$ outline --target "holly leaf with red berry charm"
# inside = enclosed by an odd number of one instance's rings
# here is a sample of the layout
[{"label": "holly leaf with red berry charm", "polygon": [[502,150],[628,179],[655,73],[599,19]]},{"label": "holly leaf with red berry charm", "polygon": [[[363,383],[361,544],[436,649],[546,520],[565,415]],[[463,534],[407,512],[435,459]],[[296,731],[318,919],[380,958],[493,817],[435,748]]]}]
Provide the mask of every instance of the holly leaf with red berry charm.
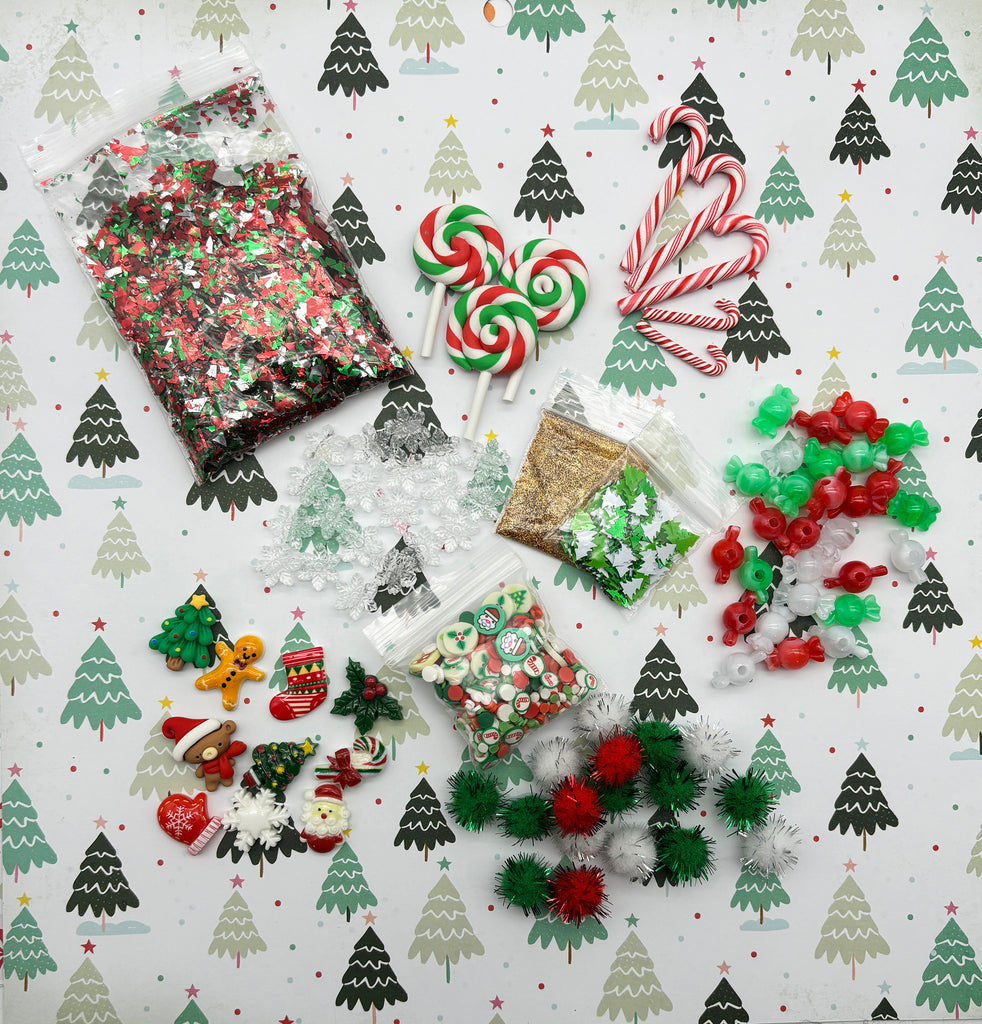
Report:
[{"label": "holly leaf with red berry charm", "polygon": [[376,676],[367,674],[361,664],[349,658],[345,672],[350,688],[333,702],[331,713],[339,715],[354,714],[356,730],[360,734],[367,734],[377,719],[384,716],[393,721],[401,720],[403,716],[402,709],[398,701],[388,694],[388,690],[385,684],[380,682]]}]

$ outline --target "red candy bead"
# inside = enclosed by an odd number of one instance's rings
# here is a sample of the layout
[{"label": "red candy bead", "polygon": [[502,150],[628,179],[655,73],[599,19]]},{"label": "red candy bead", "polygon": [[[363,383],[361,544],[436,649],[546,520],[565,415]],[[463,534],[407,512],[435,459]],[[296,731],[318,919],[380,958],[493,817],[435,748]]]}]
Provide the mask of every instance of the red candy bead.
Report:
[{"label": "red candy bead", "polygon": [[841,466],[833,476],[824,477],[816,481],[813,487],[812,496],[806,504],[809,515],[815,519],[819,519],[823,515],[839,508],[845,500],[848,489],[851,483],[851,474]]},{"label": "red candy bead", "polygon": [[805,550],[814,546],[818,541],[821,535],[821,524],[811,517],[797,517],[789,523],[784,537],[776,539],[775,543],[782,554],[794,556],[801,550]]},{"label": "red candy bead", "polygon": [[731,572],[737,569],[742,563],[744,555],[744,549],[737,539],[741,528],[732,525],[727,528],[724,538],[716,542],[711,549],[711,559],[717,570],[715,579],[718,584],[725,584],[728,580]]},{"label": "red candy bead", "polygon": [[832,405],[831,412],[840,417],[844,426],[854,433],[865,433],[872,444],[880,439],[889,425],[889,421],[883,418],[877,418],[875,408],[868,402],[854,400],[849,392],[845,390]]},{"label": "red candy bead", "polygon": [[754,514],[752,522],[752,527],[756,535],[763,540],[773,541],[784,534],[787,524],[787,517],[777,509],[766,506],[762,498],[756,496],[749,503],[749,508]]},{"label": "red candy bead", "polygon": [[818,637],[814,636],[804,639],[792,636],[783,640],[770,652],[765,657],[764,662],[767,668],[771,670],[782,668],[795,670],[802,668],[811,661],[821,662],[825,660],[823,647]]},{"label": "red candy bead", "polygon": [[851,432],[842,426],[837,416],[830,411],[821,411],[811,415],[799,410],[792,419],[794,423],[804,428],[810,437],[815,437],[821,444],[827,444],[834,440],[846,445],[851,439]]},{"label": "red candy bead", "polygon": [[740,601],[732,603],[725,608],[722,614],[722,623],[726,630],[722,638],[724,645],[733,646],[739,637],[751,631],[756,623],[756,616],[754,608],[755,596],[751,591],[745,591]]},{"label": "red candy bead", "polygon": [[837,577],[825,578],[824,585],[828,588],[841,587],[849,593],[860,593],[866,590],[871,584],[873,578],[882,576],[887,574],[887,567],[883,565],[871,567],[861,560],[851,560],[840,566]]}]

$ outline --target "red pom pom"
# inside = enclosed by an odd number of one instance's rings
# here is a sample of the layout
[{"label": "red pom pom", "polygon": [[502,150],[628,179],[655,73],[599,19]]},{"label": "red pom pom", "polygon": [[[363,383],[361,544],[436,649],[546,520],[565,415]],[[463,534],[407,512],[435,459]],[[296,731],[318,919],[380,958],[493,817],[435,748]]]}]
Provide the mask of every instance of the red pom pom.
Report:
[{"label": "red pom pom", "polygon": [[591,777],[603,785],[611,788],[621,786],[636,777],[644,762],[644,751],[636,736],[626,733],[616,733],[600,742],[593,757]]},{"label": "red pom pom", "polygon": [[557,868],[550,881],[550,896],[548,903],[550,910],[565,923],[572,923],[579,926],[583,919],[590,917],[598,918],[606,915],[607,900],[602,869],[595,866],[570,868]]},{"label": "red pom pom", "polygon": [[553,815],[558,829],[564,835],[591,835],[602,825],[604,814],[597,791],[585,780],[570,776],[553,791]]}]

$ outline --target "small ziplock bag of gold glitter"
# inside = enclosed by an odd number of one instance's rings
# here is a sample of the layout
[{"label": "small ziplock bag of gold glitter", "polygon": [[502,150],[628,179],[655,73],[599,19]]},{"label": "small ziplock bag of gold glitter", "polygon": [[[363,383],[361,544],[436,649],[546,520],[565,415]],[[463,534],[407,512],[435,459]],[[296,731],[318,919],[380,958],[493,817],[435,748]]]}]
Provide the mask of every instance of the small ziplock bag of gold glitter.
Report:
[{"label": "small ziplock bag of gold glitter", "polygon": [[473,764],[486,768],[512,756],[513,748],[527,736],[585,698],[597,687],[598,680],[554,631],[527,567],[509,547],[494,542],[474,554],[468,564],[454,573],[432,580],[428,590],[413,592],[363,630],[390,667],[416,677],[430,685],[451,716],[456,730],[463,736]]}]

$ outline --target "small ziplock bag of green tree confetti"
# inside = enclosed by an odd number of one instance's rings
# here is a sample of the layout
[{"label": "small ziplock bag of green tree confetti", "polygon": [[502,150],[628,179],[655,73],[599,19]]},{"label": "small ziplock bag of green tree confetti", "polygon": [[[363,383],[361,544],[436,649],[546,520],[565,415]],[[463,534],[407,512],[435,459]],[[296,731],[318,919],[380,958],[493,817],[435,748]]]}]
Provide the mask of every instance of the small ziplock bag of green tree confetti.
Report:
[{"label": "small ziplock bag of green tree confetti", "polygon": [[50,209],[60,222],[73,252],[137,361],[180,440],[197,480],[201,482],[233,458],[360,391],[411,371],[360,279],[354,260],[336,223],[326,213],[293,138],[286,132],[260,73],[240,47],[197,59],[163,95],[136,87],[77,111],[72,124],[51,127],[22,150]]},{"label": "small ziplock bag of green tree confetti", "polygon": [[657,408],[603,479],[553,533],[567,559],[594,578],[598,586],[614,602],[633,613],[648,592],[695,550],[706,537],[718,532],[737,505],[710,465],[696,450],[669,413]]}]

